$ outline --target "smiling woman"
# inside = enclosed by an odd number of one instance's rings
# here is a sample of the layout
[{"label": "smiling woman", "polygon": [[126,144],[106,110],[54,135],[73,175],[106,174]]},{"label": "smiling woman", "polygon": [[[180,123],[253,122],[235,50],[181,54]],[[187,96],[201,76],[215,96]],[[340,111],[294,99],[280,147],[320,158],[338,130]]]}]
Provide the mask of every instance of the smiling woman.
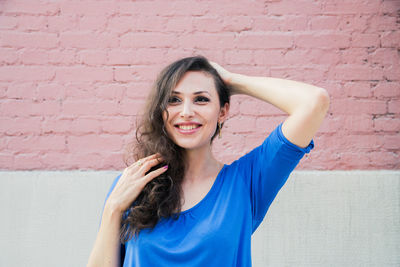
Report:
[{"label": "smiling woman", "polygon": [[[182,78],[172,93],[168,101],[168,107],[163,113],[164,124],[167,132],[172,141],[180,147],[185,149],[186,153],[196,148],[209,149],[210,142],[217,129],[218,123],[223,123],[227,116],[229,108],[229,103],[225,103],[224,107],[221,107],[217,91],[214,80],[211,76],[199,71],[188,71]],[[202,91],[197,91],[198,87],[207,89]]]},{"label": "smiling woman", "polygon": [[[136,140],[129,155],[134,161],[115,179],[106,198],[101,225],[87,266],[178,266],[251,266],[251,236],[262,221],[275,197],[302,157],[314,147],[313,136],[322,122],[329,105],[329,97],[324,89],[303,83],[275,78],[245,76],[232,73],[201,56],[180,59],[164,68],[158,77],[148,98],[144,114],[136,132]],[[216,160],[211,148],[214,138],[219,134],[228,115],[231,94],[244,94],[272,104],[289,114],[288,118],[277,126],[262,144],[228,165]]]}]

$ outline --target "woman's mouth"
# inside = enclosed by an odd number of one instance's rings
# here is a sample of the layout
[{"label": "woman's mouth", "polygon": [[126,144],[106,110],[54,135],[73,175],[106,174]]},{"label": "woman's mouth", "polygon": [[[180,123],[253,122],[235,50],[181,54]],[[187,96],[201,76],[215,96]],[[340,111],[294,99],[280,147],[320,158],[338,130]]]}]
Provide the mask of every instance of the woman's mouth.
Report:
[{"label": "woman's mouth", "polygon": [[175,127],[179,133],[186,134],[192,134],[198,131],[202,125],[198,124],[194,124],[192,125],[175,125]]}]

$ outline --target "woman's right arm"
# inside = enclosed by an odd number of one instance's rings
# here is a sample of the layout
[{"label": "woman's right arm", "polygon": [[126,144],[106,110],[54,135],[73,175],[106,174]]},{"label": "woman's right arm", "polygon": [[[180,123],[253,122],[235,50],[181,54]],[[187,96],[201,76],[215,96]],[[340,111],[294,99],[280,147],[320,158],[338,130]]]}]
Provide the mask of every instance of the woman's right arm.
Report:
[{"label": "woman's right arm", "polygon": [[107,202],[104,208],[103,214],[99,231],[98,232],[94,246],[90,255],[87,267],[111,266],[115,267],[121,265],[120,260],[120,238],[121,214],[118,209],[114,208]]},{"label": "woman's right arm", "polygon": [[122,213],[130,206],[140,193],[148,182],[157,177],[167,170],[166,166],[157,169],[146,174],[151,168],[159,164],[162,160],[159,154],[154,154],[141,160],[140,159],[141,165],[137,162],[126,168],[111,193],[105,204],[100,227],[96,240],[88,261],[87,267],[115,267],[120,266],[120,232]]}]

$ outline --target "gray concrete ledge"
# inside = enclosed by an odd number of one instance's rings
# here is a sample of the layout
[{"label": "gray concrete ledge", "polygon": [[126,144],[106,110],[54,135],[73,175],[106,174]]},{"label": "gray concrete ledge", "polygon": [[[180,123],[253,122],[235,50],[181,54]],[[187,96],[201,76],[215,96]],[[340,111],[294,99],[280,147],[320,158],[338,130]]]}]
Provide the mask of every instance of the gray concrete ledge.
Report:
[{"label": "gray concrete ledge", "polygon": [[[253,266],[380,266],[400,266],[400,171],[294,171],[271,206],[264,221],[253,236],[252,242]],[[29,266],[85,266],[98,229],[104,198],[113,180],[119,173],[114,171],[0,171],[0,208],[1,212],[0,229],[0,266],[16,267]]]}]

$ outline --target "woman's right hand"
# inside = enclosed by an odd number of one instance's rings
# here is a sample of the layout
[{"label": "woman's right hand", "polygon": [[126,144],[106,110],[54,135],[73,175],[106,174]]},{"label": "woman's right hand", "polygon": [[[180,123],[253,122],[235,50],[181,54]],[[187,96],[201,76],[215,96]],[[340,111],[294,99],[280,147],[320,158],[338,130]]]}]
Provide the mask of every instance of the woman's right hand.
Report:
[{"label": "woman's right hand", "polygon": [[112,191],[106,202],[99,231],[93,248],[89,258],[87,266],[120,266],[120,232],[122,215],[137,197],[143,189],[147,183],[167,170],[165,166],[149,172],[152,167],[156,166],[163,161],[161,155],[157,153],[142,159],[125,168],[121,176]]},{"label": "woman's right hand", "polygon": [[151,168],[159,164],[162,160],[161,155],[157,153],[139,160],[134,163],[126,168],[124,170],[121,176],[110,195],[107,201],[106,205],[110,207],[116,212],[122,214],[130,206],[140,193],[148,182],[157,177],[166,171],[168,167],[168,164],[162,167],[150,172],[146,174]]}]

